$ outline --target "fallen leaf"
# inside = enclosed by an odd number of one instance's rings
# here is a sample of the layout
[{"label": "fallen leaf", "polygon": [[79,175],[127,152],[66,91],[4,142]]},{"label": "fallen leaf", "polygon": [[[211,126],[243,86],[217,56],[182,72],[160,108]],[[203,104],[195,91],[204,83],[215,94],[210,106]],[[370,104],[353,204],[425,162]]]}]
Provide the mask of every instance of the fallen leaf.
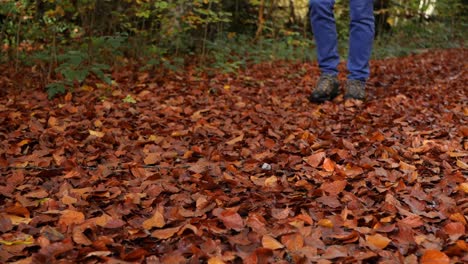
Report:
[{"label": "fallen leaf", "polygon": [[287,207],[283,209],[272,208],[271,212],[272,216],[276,219],[281,220],[288,218],[291,212],[291,209],[288,207]]},{"label": "fallen leaf", "polygon": [[305,162],[314,168],[317,168],[321,163],[325,157],[325,152],[317,152],[319,153],[315,153],[305,158],[304,159]]},{"label": "fallen leaf", "polygon": [[161,159],[161,157],[160,153],[148,153],[144,160],[144,162],[146,165],[150,165],[158,163]]},{"label": "fallen leaf", "polygon": [[366,241],[370,244],[380,249],[383,249],[388,246],[388,245],[391,241],[392,240],[388,238],[379,234],[374,234],[376,235],[370,235],[366,236]]},{"label": "fallen leaf", "polygon": [[233,145],[237,143],[242,141],[244,137],[244,134],[242,134],[226,142],[227,145]]},{"label": "fallen leaf", "polygon": [[443,229],[446,234],[448,234],[452,241],[454,241],[460,238],[461,236],[466,235],[465,226],[463,223],[459,222],[452,222],[447,224],[446,224]]},{"label": "fallen leaf", "polygon": [[326,259],[330,259],[343,258],[348,256],[348,252],[347,248],[342,246],[337,245],[333,245],[328,247],[327,247],[324,253],[321,257],[321,258]]},{"label": "fallen leaf", "polygon": [[421,217],[417,215],[411,215],[401,220],[401,222],[413,228],[416,228],[424,225],[424,223]]},{"label": "fallen leaf", "polygon": [[468,194],[468,183],[464,182],[466,183],[461,183],[458,187],[458,189],[462,191],[466,194]]},{"label": "fallen leaf", "polygon": [[402,161],[400,161],[399,166],[400,169],[404,171],[415,171],[417,169],[416,166],[406,163]]},{"label": "fallen leaf", "polygon": [[165,224],[165,220],[163,214],[163,213],[158,210],[153,214],[153,216],[152,217],[144,221],[142,225],[145,229],[149,230],[155,227],[160,228],[164,226]]},{"label": "fallen leaf", "polygon": [[326,192],[330,194],[332,196],[336,196],[342,192],[346,186],[347,185],[347,181],[345,180],[339,180],[329,183],[323,183],[320,188],[321,189]]},{"label": "fallen leaf", "polygon": [[176,234],[181,228],[181,226],[177,227],[175,227],[163,229],[159,229],[154,231],[151,233],[152,237],[154,237],[160,239],[166,239],[170,238]]},{"label": "fallen leaf", "polygon": [[277,187],[278,178],[276,176],[272,176],[265,179],[265,186],[268,187],[272,188]]},{"label": "fallen leaf", "polygon": [[212,257],[208,260],[208,264],[225,264],[225,263],[221,258],[216,256],[217,257]]},{"label": "fallen leaf", "polygon": [[284,247],[285,246],[278,241],[272,237],[268,235],[264,235],[262,238],[262,245],[265,249],[266,248],[273,250],[279,249]]},{"label": "fallen leaf", "polygon": [[29,245],[34,244],[34,239],[33,237],[29,235],[25,235],[8,241],[6,240],[0,240],[0,244],[2,244],[7,246],[20,245]]},{"label": "fallen leaf", "polygon": [[457,160],[456,165],[462,169],[464,170],[468,170],[468,164],[460,160]]},{"label": "fallen leaf", "polygon": [[320,226],[328,228],[333,228],[334,224],[333,223],[330,219],[322,219],[320,220],[319,220],[317,224]]},{"label": "fallen leaf", "polygon": [[326,170],[324,171],[333,172],[335,169],[335,164],[331,159],[327,158],[324,161],[322,167]]},{"label": "fallen leaf", "polygon": [[65,226],[69,226],[73,224],[80,224],[84,222],[85,220],[85,216],[82,212],[71,210],[66,210],[62,212],[62,214],[59,219],[59,225]]},{"label": "fallen leaf", "polygon": [[421,264],[450,264],[450,258],[444,253],[438,250],[432,249],[428,249],[430,250],[426,250],[421,258],[420,263]]},{"label": "fallen leaf", "polygon": [[95,136],[99,138],[100,138],[104,137],[105,133],[99,131],[89,130],[89,134],[93,136]]},{"label": "fallen leaf", "polygon": [[288,250],[293,251],[297,251],[303,248],[304,246],[304,239],[302,235],[298,233],[294,233],[294,234],[283,235],[281,238],[281,242]]},{"label": "fallen leaf", "polygon": [[6,217],[11,221],[12,225],[16,226],[22,223],[24,224],[28,224],[30,223],[32,219],[30,218],[26,218],[14,215],[7,214]]},{"label": "fallen leaf", "polygon": [[449,219],[457,222],[464,223],[462,224],[467,225],[467,223],[466,219],[464,215],[460,213],[454,213],[449,216]]},{"label": "fallen leaf", "polygon": [[240,215],[236,212],[235,211],[230,209],[227,209],[223,211],[218,216],[227,228],[233,229],[237,231],[239,231],[243,229],[245,225],[244,221]]}]

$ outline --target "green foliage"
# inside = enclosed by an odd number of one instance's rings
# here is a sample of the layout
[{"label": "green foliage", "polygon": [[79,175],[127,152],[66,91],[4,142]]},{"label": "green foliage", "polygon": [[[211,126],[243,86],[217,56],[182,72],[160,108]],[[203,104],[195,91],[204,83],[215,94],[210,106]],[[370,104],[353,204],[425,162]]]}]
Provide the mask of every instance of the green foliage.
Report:
[{"label": "green foliage", "polygon": [[58,56],[59,65],[54,71],[63,78],[55,82],[51,83],[46,86],[46,89],[50,98],[54,97],[55,95],[64,93],[67,91],[73,91],[73,88],[77,85],[81,85],[89,75],[93,74],[106,83],[111,85],[111,80],[108,75],[105,74],[105,70],[109,70],[109,65],[97,63],[92,63],[88,54],[78,51],[72,50]]}]

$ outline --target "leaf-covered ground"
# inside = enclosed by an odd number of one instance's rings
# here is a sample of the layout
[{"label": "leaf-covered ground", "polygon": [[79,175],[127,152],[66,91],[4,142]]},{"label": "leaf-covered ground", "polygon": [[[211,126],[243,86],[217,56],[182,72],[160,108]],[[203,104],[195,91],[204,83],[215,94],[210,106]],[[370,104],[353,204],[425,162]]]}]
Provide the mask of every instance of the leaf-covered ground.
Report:
[{"label": "leaf-covered ground", "polygon": [[468,207],[468,78],[467,65],[468,49],[456,49],[372,62],[373,75],[369,82],[369,99],[366,103],[346,102],[339,98],[321,105],[310,104],[306,98],[317,79],[318,69],[316,64],[275,63],[253,67],[237,75],[200,76],[190,67],[184,73],[163,75],[157,72],[118,71],[114,75],[115,87],[83,86],[73,94],[49,101],[45,93],[36,87],[40,80],[34,69],[13,76],[6,68],[0,80],[0,262],[39,263],[279,263],[463,263],[468,261],[467,225]]}]

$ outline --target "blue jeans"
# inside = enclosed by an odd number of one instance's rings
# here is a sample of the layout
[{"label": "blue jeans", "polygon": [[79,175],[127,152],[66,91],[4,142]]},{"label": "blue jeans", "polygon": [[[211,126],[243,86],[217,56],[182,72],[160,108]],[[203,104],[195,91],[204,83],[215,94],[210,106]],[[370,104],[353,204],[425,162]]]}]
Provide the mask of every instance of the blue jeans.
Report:
[{"label": "blue jeans", "polygon": [[[347,65],[349,72],[348,79],[365,81],[370,75],[369,65],[375,29],[373,10],[373,0],[350,0],[350,23],[349,52]],[[337,75],[338,71],[337,67],[340,60],[338,52],[338,44],[336,26],[333,12],[335,0],[310,0],[310,19],[316,43],[318,61],[321,72],[326,74]]]}]

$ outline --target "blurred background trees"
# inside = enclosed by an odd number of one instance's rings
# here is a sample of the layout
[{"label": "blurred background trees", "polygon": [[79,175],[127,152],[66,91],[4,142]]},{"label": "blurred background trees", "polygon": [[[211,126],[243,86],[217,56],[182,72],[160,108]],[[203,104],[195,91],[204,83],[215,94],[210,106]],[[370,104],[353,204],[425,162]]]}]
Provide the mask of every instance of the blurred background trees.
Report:
[{"label": "blurred background trees", "polygon": [[[144,62],[144,67],[160,67],[175,70],[190,58],[209,68],[230,72],[234,72],[248,63],[280,59],[308,61],[314,58],[314,44],[308,18],[308,0],[92,0],[0,0],[0,28],[1,60],[16,65],[34,65],[47,76],[46,83],[57,74],[69,81],[64,87],[83,81],[90,74],[100,76],[107,81],[104,73],[110,67],[125,65],[131,62]],[[435,47],[463,46],[467,30],[467,0],[374,0],[377,32],[375,56],[396,56],[417,50]],[[340,39],[347,40],[349,17],[348,0],[336,0],[335,11]],[[342,41],[342,53],[346,55],[346,41]]]}]

